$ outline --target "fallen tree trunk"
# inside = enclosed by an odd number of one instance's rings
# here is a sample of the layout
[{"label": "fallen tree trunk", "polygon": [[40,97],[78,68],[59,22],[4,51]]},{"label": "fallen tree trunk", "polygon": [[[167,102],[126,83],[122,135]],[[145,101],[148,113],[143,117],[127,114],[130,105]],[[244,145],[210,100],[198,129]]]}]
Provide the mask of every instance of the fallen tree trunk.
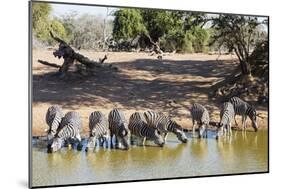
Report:
[{"label": "fallen tree trunk", "polygon": [[62,66],[42,60],[38,60],[39,63],[49,66],[57,68],[59,68],[59,72],[61,72],[63,76],[66,74],[70,66],[75,62],[83,64],[86,68],[87,71],[92,70],[96,68],[112,68],[112,64],[103,64],[107,58],[106,54],[103,58],[99,60],[101,61],[95,61],[90,59],[79,53],[75,52],[73,48],[72,48],[63,40],[59,38],[54,36],[52,32],[50,30],[50,34],[53,39],[59,43],[59,49],[55,50],[53,53],[54,56],[59,58],[60,60],[61,56],[64,60]]}]

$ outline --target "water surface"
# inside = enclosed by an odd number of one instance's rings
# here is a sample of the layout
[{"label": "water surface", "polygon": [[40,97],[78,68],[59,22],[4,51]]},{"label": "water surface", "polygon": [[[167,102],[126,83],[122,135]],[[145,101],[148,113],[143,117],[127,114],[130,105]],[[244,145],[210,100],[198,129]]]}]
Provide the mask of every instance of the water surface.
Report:
[{"label": "water surface", "polygon": [[79,151],[65,148],[58,152],[50,154],[46,153],[45,143],[37,139],[33,139],[32,161],[32,170],[33,186],[74,184],[79,183],[92,183],[131,180],[164,178],[177,177],[184,177],[210,175],[235,173],[258,172],[264,172],[268,170],[268,130],[264,131],[243,133],[238,131],[233,133],[231,139],[223,138],[218,141],[214,139],[214,133],[211,133],[209,139],[201,139],[193,138],[189,135],[188,144],[181,144],[171,133],[168,138],[168,143],[162,148],[153,145],[153,143],[148,143],[147,147],[137,146],[132,146],[129,151],[99,148],[92,152]]}]

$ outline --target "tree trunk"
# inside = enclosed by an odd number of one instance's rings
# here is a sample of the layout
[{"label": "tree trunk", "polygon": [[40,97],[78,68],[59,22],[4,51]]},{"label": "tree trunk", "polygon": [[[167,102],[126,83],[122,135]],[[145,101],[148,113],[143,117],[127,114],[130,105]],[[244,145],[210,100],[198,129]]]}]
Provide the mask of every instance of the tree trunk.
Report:
[{"label": "tree trunk", "polygon": [[247,62],[243,60],[240,61],[241,71],[243,75],[251,75],[251,73],[250,64]]}]

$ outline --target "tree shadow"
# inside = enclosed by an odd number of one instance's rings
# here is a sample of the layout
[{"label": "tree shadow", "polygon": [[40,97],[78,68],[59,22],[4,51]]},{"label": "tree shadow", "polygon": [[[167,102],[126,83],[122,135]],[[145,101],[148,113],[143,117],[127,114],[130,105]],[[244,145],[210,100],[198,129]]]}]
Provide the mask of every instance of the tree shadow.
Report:
[{"label": "tree shadow", "polygon": [[[168,113],[172,116],[186,116],[186,112],[182,109],[189,109],[187,102],[197,102],[206,105],[211,114],[217,110],[217,102],[208,99],[209,89],[214,79],[224,77],[232,71],[236,67],[229,63],[219,63],[213,60],[203,61],[162,60],[146,59],[138,59],[131,62],[122,62],[114,63],[114,66],[118,67],[120,71],[104,70],[95,70],[90,76],[82,76],[71,72],[68,77],[63,79],[59,79],[55,72],[50,72],[33,75],[33,103],[44,103],[59,104],[74,110],[80,109],[81,105],[91,107],[100,107],[109,108],[122,106],[127,109],[145,109],[160,110]],[[154,76],[147,78],[145,74],[140,77],[135,77],[135,71],[144,71]],[[183,76],[189,78],[196,76],[203,77],[200,79],[188,79],[182,80],[177,76]],[[163,75],[166,77],[157,77]]]}]

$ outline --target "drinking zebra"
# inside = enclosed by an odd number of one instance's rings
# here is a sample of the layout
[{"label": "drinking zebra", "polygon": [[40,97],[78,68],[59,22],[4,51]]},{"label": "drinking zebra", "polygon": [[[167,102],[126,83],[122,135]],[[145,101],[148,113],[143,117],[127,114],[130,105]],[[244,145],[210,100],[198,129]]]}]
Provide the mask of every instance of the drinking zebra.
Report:
[{"label": "drinking zebra", "polygon": [[197,126],[199,127],[198,132],[199,139],[200,138],[205,136],[207,139],[207,131],[210,120],[208,111],[207,110],[203,105],[196,103],[195,102],[192,106],[191,110],[190,110],[192,118],[193,128],[193,135],[195,135],[195,128],[196,124],[200,124]]},{"label": "drinking zebra", "polygon": [[216,138],[218,139],[220,135],[224,135],[229,134],[227,135],[232,135],[231,127],[231,123],[234,118],[234,116],[235,114],[233,105],[229,102],[225,102],[222,107],[221,111],[220,112],[220,121],[219,125],[217,129],[217,134]]},{"label": "drinking zebra", "polygon": [[64,117],[64,114],[61,107],[57,105],[56,105],[49,107],[46,114],[45,119],[46,122],[49,127],[47,131],[47,137],[49,143],[55,135],[63,117]]},{"label": "drinking zebra", "polygon": [[144,113],[144,116],[148,125],[148,126],[153,127],[160,131],[164,138],[164,143],[166,143],[168,132],[170,132],[174,133],[181,142],[186,143],[187,141],[187,139],[183,131],[183,128],[174,121],[169,118],[162,113],[150,111],[148,111]]},{"label": "drinking zebra", "polygon": [[154,143],[162,147],[163,147],[164,143],[163,137],[162,137],[160,132],[156,129],[148,126],[145,121],[143,116],[144,115],[138,112],[136,112],[132,114],[129,119],[129,123],[128,127],[131,133],[131,145],[132,143],[132,139],[133,135],[141,139],[142,141],[142,145],[146,145],[145,144],[146,139],[154,141]]},{"label": "drinking zebra", "polygon": [[103,146],[104,142],[106,142],[106,146],[108,146],[109,132],[108,126],[108,122],[106,118],[102,112],[98,111],[94,111],[96,112],[92,112],[89,117],[89,127],[90,133],[86,150],[95,148],[97,140],[98,138],[100,146]]},{"label": "drinking zebra", "polygon": [[61,148],[62,146],[63,141],[69,139],[74,139],[78,140],[79,144],[78,147],[79,151],[81,147],[82,147],[81,142],[80,132],[82,128],[82,121],[80,116],[79,113],[75,112],[68,112],[62,119],[61,123],[55,135],[52,143],[50,149],[49,147],[48,152],[55,152]]},{"label": "drinking zebra", "polygon": [[241,115],[242,117],[242,127],[245,131],[246,127],[246,122],[247,116],[251,119],[252,123],[252,126],[256,132],[258,130],[257,119],[257,113],[255,108],[251,105],[241,99],[237,97],[231,97],[229,101],[231,102],[234,107],[235,112],[234,121],[235,119],[235,124],[238,125],[236,120],[235,117],[237,115]]},{"label": "drinking zebra", "polygon": [[110,139],[111,148],[113,148],[113,136],[115,136],[115,147],[119,147],[121,143],[121,145],[127,150],[129,149],[128,139],[129,131],[127,127],[127,122],[124,115],[122,111],[118,109],[113,109],[109,114],[108,119],[109,123],[109,127],[111,140]]}]

